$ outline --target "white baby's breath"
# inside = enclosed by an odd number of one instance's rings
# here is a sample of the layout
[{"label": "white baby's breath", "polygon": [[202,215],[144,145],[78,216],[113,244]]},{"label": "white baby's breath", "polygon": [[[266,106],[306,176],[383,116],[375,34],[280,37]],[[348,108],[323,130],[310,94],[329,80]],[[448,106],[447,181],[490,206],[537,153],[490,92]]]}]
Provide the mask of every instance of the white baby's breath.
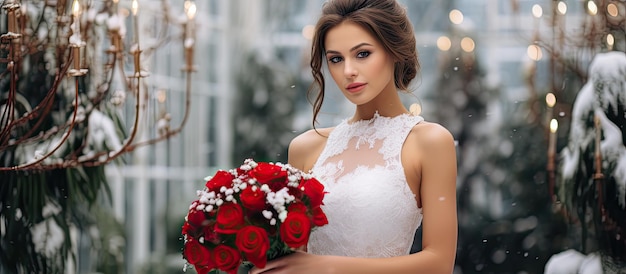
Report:
[{"label": "white baby's breath", "polygon": [[270,221],[270,225],[276,225],[276,219],[272,218]]},{"label": "white baby's breath", "polygon": [[271,190],[267,184],[263,184],[261,187],[261,191],[262,191],[269,194],[271,191]]},{"label": "white baby's breath", "polygon": [[283,211],[279,213],[278,218],[282,221],[280,222],[284,222],[287,216],[287,211]]},{"label": "white baby's breath", "polygon": [[263,210],[262,213],[265,218],[269,220],[270,219],[272,218],[273,214],[272,212],[267,210]]}]

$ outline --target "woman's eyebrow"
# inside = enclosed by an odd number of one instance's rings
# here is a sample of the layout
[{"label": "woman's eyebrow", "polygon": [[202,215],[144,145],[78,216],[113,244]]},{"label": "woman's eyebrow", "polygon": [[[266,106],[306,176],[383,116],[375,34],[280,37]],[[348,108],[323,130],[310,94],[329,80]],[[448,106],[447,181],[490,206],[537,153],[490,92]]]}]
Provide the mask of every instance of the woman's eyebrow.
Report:
[{"label": "woman's eyebrow", "polygon": [[[371,46],[371,44],[364,42],[355,46],[350,49],[350,52],[354,51],[363,46]],[[331,50],[327,50],[326,53],[326,55],[330,53],[331,54],[341,54],[337,51]]]}]

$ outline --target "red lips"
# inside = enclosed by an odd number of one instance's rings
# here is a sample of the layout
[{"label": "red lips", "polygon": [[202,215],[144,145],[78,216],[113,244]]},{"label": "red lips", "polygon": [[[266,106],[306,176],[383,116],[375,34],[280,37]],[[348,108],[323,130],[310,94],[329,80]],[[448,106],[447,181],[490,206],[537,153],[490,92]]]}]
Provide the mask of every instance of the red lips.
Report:
[{"label": "red lips", "polygon": [[366,85],[366,83],[360,83],[357,82],[349,84],[346,88],[349,92],[354,93],[359,91],[363,89]]}]

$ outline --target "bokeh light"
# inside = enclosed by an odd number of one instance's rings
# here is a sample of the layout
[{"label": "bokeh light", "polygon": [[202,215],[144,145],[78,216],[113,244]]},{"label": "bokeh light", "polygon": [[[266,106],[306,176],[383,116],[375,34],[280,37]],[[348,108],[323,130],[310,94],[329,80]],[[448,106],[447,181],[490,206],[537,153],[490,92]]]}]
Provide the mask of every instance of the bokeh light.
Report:
[{"label": "bokeh light", "polygon": [[562,15],[565,15],[567,12],[567,4],[563,1],[559,1],[558,5],[557,3],[557,8],[558,12]]},{"label": "bokeh light", "polygon": [[610,16],[615,17],[617,17],[619,13],[619,11],[618,7],[615,3],[611,3],[607,5],[607,12]]},{"label": "bokeh light", "polygon": [[598,11],[598,8],[595,2],[591,0],[587,2],[587,10],[590,15],[596,15]]},{"label": "bokeh light", "polygon": [[538,4],[534,4],[532,8],[532,13],[535,18],[540,18],[542,16],[543,12],[542,7]]},{"label": "bokeh light", "polygon": [[536,45],[529,45],[527,49],[527,54],[529,58],[535,61],[538,61],[542,59],[542,51],[540,47]]},{"label": "bokeh light", "polygon": [[442,36],[437,39],[437,47],[442,51],[448,51],[451,47],[451,40],[446,36]]},{"label": "bokeh light", "polygon": [[449,16],[450,21],[455,24],[460,24],[463,22],[464,18],[463,14],[460,10],[454,9],[450,11]]},{"label": "bokeh light", "polygon": [[303,27],[302,32],[303,37],[308,40],[312,40],[314,35],[315,27],[312,25],[307,25]]},{"label": "bokeh light", "polygon": [[545,101],[546,99],[546,105],[551,108],[555,106],[556,102],[556,96],[552,93],[547,93],[546,96]]},{"label": "bokeh light", "polygon": [[461,47],[463,50],[464,51],[470,53],[468,52],[473,52],[475,48],[475,43],[473,39],[469,37],[464,37],[461,41]]}]

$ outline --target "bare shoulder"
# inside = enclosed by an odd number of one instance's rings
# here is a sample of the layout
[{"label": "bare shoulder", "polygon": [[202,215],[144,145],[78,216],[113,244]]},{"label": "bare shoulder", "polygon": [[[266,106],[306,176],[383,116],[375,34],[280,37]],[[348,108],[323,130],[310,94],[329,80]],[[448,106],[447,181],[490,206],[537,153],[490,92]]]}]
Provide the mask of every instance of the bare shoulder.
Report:
[{"label": "bare shoulder", "polygon": [[304,171],[309,171],[312,167],[319,156],[325,145],[328,137],[333,128],[322,128],[320,129],[312,129],[302,133],[291,140],[290,145],[289,143],[288,158],[289,164]]},{"label": "bare shoulder", "polygon": [[414,144],[419,145],[420,148],[429,150],[434,149],[439,149],[453,147],[455,146],[454,139],[450,131],[438,123],[428,122],[423,121],[413,127],[408,137],[408,141]]}]

